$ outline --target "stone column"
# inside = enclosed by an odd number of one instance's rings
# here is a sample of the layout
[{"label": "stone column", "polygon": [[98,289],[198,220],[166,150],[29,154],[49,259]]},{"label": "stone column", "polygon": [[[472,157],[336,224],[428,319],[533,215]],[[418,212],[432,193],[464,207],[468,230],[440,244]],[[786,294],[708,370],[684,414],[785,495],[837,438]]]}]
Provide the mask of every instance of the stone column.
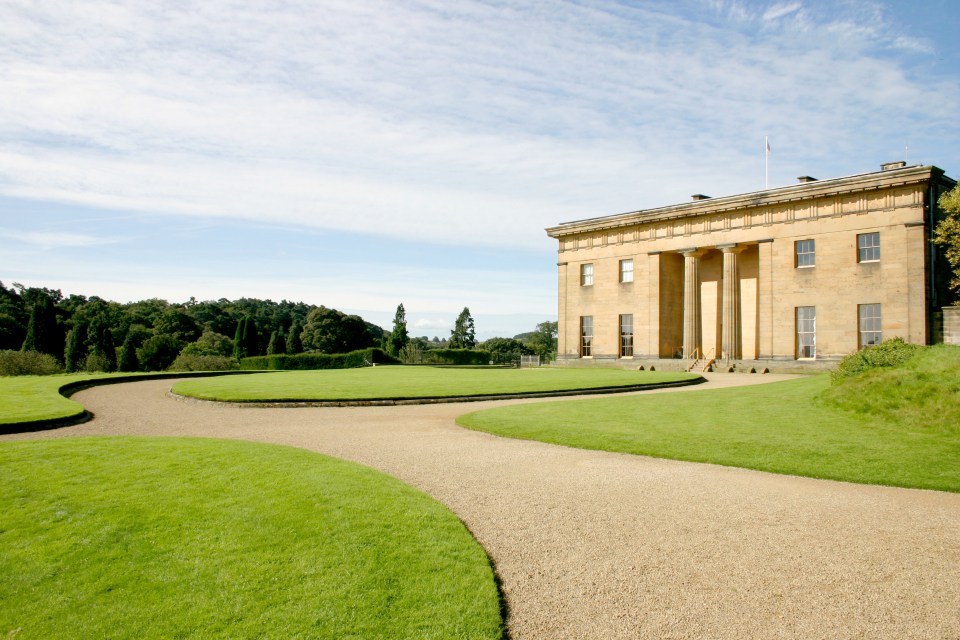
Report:
[{"label": "stone column", "polygon": [[706,250],[689,249],[681,252],[684,257],[684,299],[683,316],[684,320],[683,341],[683,357],[688,359],[694,357],[695,350],[701,349],[701,321],[700,298],[699,260]]},{"label": "stone column", "polygon": [[721,323],[722,329],[721,342],[722,358],[728,361],[741,358],[741,331],[740,294],[738,264],[738,255],[746,248],[733,245],[717,246],[723,253],[723,263],[722,312]]}]

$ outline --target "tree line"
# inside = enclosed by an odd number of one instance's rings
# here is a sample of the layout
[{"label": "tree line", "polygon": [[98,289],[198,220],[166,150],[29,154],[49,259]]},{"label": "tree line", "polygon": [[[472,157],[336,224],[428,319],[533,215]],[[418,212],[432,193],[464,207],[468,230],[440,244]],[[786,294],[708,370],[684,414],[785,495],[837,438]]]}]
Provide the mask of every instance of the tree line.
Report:
[{"label": "tree line", "polygon": [[377,346],[400,358],[416,350],[485,348],[492,351],[550,354],[555,348],[556,323],[544,323],[523,339],[495,338],[478,346],[473,319],[467,307],[461,312],[448,339],[408,336],[404,305],[398,305],[392,332],[337,309],[296,302],[243,298],[232,301],[226,299],[172,303],[157,298],[122,304],[93,296],[63,295],[60,290],[14,284],[8,288],[0,281],[0,351],[43,355],[49,364],[42,370],[91,371],[155,371],[169,369],[231,369],[239,359],[250,356],[311,352],[337,354]]}]

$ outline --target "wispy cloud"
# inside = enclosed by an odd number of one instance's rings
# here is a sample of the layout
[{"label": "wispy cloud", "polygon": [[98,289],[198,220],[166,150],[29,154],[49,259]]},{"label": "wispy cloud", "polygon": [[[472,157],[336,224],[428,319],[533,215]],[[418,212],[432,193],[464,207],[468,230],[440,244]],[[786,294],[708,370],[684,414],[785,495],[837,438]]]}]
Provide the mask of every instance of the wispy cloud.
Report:
[{"label": "wispy cloud", "polygon": [[548,12],[524,2],[367,2],[332,0],[321,5],[248,2],[239,8],[216,1],[161,8],[151,1],[7,2],[0,9],[0,96],[0,143],[0,194],[162,214],[245,219],[448,243],[544,247],[543,227],[561,220],[675,202],[694,190],[717,195],[759,187],[759,152],[764,132],[775,136],[782,173],[859,171],[881,161],[886,138],[911,134],[914,148],[960,142],[952,126],[960,91],[956,84],[935,88],[914,71],[880,54],[893,46],[922,53],[923,40],[863,17],[870,3],[831,4],[707,2],[717,19],[703,20],[675,3],[654,2],[632,7],[609,1],[553,5]]},{"label": "wispy cloud", "polygon": [[123,239],[99,237],[82,234],[54,232],[25,231],[13,231],[0,229],[0,236],[14,242],[42,249],[74,248],[79,247],[90,247],[121,242]]}]

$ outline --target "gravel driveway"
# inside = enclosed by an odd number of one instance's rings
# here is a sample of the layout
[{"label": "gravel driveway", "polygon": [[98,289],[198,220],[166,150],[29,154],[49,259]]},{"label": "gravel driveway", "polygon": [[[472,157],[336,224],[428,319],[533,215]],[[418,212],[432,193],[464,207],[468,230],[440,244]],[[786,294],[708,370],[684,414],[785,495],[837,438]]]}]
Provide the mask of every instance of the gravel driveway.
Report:
[{"label": "gravel driveway", "polygon": [[[444,503],[463,520],[493,559],[507,603],[511,639],[622,638],[960,638],[960,495],[813,480],[724,467],[583,450],[501,438],[456,427],[456,415],[506,402],[390,407],[273,409],[242,408],[179,401],[167,395],[171,380],[101,386],[73,396],[97,416],[90,423],[45,432],[0,437],[0,440],[100,434],[182,435],[236,438],[294,445],[372,466],[419,488]],[[741,374],[713,374],[703,388],[779,379]]]}]

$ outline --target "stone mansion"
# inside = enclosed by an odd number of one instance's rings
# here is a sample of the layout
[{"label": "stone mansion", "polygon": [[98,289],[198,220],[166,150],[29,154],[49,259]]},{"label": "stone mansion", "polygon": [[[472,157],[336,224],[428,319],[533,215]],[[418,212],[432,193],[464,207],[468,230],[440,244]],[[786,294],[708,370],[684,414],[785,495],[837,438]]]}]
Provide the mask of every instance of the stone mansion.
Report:
[{"label": "stone mansion", "polygon": [[834,361],[855,350],[897,336],[914,343],[927,344],[937,341],[937,311],[945,301],[948,269],[930,241],[940,194],[957,184],[934,166],[908,166],[899,162],[882,165],[881,171],[825,180],[804,176],[791,186],[719,198],[695,195],[689,203],[565,223],[546,229],[558,242],[559,309],[558,362],[570,364],[603,361],[632,365],[637,361],[675,359],[746,363],[814,364]]}]

